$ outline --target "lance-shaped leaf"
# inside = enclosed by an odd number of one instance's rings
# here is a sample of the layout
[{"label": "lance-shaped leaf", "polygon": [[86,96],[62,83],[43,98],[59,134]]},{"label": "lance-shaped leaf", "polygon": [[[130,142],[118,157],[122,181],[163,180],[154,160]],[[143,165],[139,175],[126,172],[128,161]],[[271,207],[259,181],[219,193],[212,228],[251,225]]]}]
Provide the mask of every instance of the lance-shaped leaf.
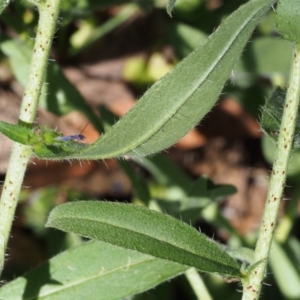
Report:
[{"label": "lance-shaped leaf", "polygon": [[149,289],[164,281],[180,274],[186,270],[186,266],[155,258],[151,256],[111,245],[101,242],[89,242],[64,252],[60,254],[33,270],[0,288],[0,299],[12,300],[15,299],[54,299],[58,300],[73,299],[81,299],[98,300],[121,299]]},{"label": "lance-shaped leaf", "polygon": [[[131,111],[112,127],[110,131],[89,147],[68,158],[89,159],[97,159],[121,156],[143,156],[158,152],[172,145],[198,123],[214,105],[223,87],[251,34],[253,30],[275,1],[271,0],[253,0],[244,5],[224,21],[221,25],[211,36],[204,45],[200,46],[164,77],[152,86],[138,102]],[[41,152],[35,154],[42,158],[60,158],[58,153],[50,157]]]},{"label": "lance-shaped leaf", "polygon": [[240,8],[224,21],[221,25],[210,37],[205,44],[201,45],[165,76],[151,87],[132,109],[104,135],[94,143],[87,147],[78,147],[74,152],[59,151],[55,146],[52,154],[48,147],[34,147],[33,151],[41,159],[100,159],[124,156],[138,157],[153,154],[171,146],[187,133],[191,129],[207,114],[216,102],[223,87],[251,34],[255,27],[276,0],[252,0]]},{"label": "lance-shaped leaf", "polygon": [[73,203],[66,203],[55,208],[51,213],[46,225],[48,227],[52,227],[102,241],[125,248],[135,250],[159,258],[198,268],[200,270],[208,272],[216,272],[232,276],[240,277],[239,265],[235,260],[222,250],[212,241],[187,224],[167,215],[138,206],[126,204],[104,202],[88,201],[80,201]]}]

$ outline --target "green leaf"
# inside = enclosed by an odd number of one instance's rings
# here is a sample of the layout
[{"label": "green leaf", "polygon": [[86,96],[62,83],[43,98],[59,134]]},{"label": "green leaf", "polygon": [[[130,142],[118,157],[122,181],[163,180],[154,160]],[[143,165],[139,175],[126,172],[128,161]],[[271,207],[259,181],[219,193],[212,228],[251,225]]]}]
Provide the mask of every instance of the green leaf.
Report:
[{"label": "green leaf", "polygon": [[226,197],[233,194],[237,192],[237,190],[234,186],[230,185],[228,185],[214,184],[210,179],[205,176],[201,176],[194,182],[191,189],[189,193],[189,197],[195,198],[204,197],[211,198],[209,199],[216,200]]},{"label": "green leaf", "polygon": [[[232,194],[236,193],[236,187],[229,185],[224,185],[214,184],[210,179],[203,175],[193,182],[190,179],[189,185],[184,189],[180,188],[175,181],[171,182],[173,178],[171,174],[168,186],[162,185],[151,185],[151,198],[154,199],[163,211],[187,223],[192,224],[201,217],[201,213],[207,206],[217,202]],[[162,160],[161,169],[164,169],[164,164]],[[184,175],[183,171],[180,172]]]},{"label": "green leaf", "polygon": [[138,4],[142,6],[143,5],[151,5],[153,1],[151,0],[136,1],[128,0],[101,0],[103,1],[95,0],[69,0],[67,1],[62,1],[61,6],[61,16],[63,24],[68,23],[77,18],[83,18],[83,19],[87,18],[87,15],[95,11],[97,11],[116,5],[122,5],[133,2]]},{"label": "green leaf", "polygon": [[208,205],[216,201],[223,199],[228,196],[236,193],[236,187],[229,185],[224,185],[214,184],[210,179],[205,176],[200,177],[194,181],[186,175],[184,171],[179,168],[167,157],[163,154],[158,154],[153,157],[136,160],[136,162],[145,167],[151,174],[159,185],[151,185],[151,196],[155,199],[162,209],[164,211],[171,215],[176,217],[188,223],[192,223],[199,218],[201,210]]},{"label": "green leaf", "polygon": [[295,263],[291,260],[287,252],[285,252],[283,247],[274,240],[273,241],[270,253],[270,264],[272,271],[280,289],[284,295],[288,299],[300,299],[300,278],[299,269]]},{"label": "green leaf", "polygon": [[172,11],[175,5],[176,1],[177,0],[169,0],[166,8],[167,12],[170,17],[172,17]]},{"label": "green leaf", "polygon": [[181,59],[185,57],[189,54],[196,48],[198,47],[200,43],[203,44],[207,38],[207,34],[194,27],[188,25],[180,22],[172,22],[169,27],[169,31],[168,35],[173,48],[177,59]]},{"label": "green leaf", "polygon": [[[284,107],[286,93],[281,89],[277,88],[266,102],[266,103],[262,108],[262,112],[260,124],[262,129],[273,141],[277,142],[278,137],[280,128],[283,111],[283,105]],[[298,117],[296,122],[295,133],[292,149],[296,149],[300,148],[300,121]],[[300,107],[298,110],[298,116],[300,115]]]},{"label": "green leaf", "polygon": [[[290,58],[293,52],[293,48],[290,42],[285,40],[268,37],[260,37],[253,40],[249,45],[243,55],[240,62],[234,70],[235,76],[234,80],[235,84],[244,87],[248,87],[255,84],[260,78],[268,78],[273,82],[278,84],[278,81],[286,83],[287,81],[291,62]],[[280,61],[277,57],[281,57]]]},{"label": "green leaf", "polygon": [[33,126],[30,128],[26,126],[20,125],[16,125],[0,121],[0,132],[2,133],[14,141],[26,145],[30,145],[34,151],[34,153],[42,152],[49,155],[52,155],[56,153],[64,153],[65,156],[71,155],[80,151],[88,146],[88,145],[72,140],[72,139],[68,141],[58,140],[63,136],[62,133],[56,131],[50,128],[45,127]]},{"label": "green leaf", "polygon": [[254,260],[254,250],[244,247],[239,247],[241,248],[232,249],[228,248],[224,248],[228,254],[238,260],[248,264],[252,264]]},{"label": "green leaf", "polygon": [[260,124],[263,131],[270,136],[273,140],[277,141],[278,136],[280,128],[283,111],[283,107],[286,94],[281,88],[276,88],[276,89],[271,96],[266,102],[262,109],[261,121]]},{"label": "green leaf", "polygon": [[2,13],[6,7],[7,7],[10,2],[10,0],[0,0],[0,14],[2,14]]},{"label": "green leaf", "polygon": [[[132,17],[139,12],[139,7],[134,4],[130,4],[124,6],[120,8],[120,10],[116,16],[111,17],[105,22],[96,28],[90,29],[88,35],[82,34],[80,31],[75,33],[76,34],[72,36],[73,46],[77,45],[71,50],[70,54],[74,56],[81,52],[84,49],[100,39],[112,31],[116,28],[128,21]],[[83,31],[87,30],[84,27]],[[75,45],[73,44],[75,40]]]},{"label": "green leaf", "polygon": [[0,288],[0,299],[10,300],[19,299],[53,299],[57,300],[74,299],[86,299],[90,300],[107,299],[120,299],[149,289],[164,281],[180,274],[185,271],[188,267],[166,261],[133,251],[121,248],[100,242],[89,242],[71,249],[60,254],[23,276],[16,279]]},{"label": "green leaf", "polygon": [[274,2],[273,0],[253,0],[243,6],[231,15],[211,36],[204,45],[200,46],[169,73],[150,88],[129,113],[113,126],[111,130],[97,141],[88,147],[74,155],[56,152],[51,155],[47,152],[40,151],[35,153],[38,157],[46,159],[74,158],[79,159],[100,159],[123,156],[139,157],[152,154],[171,146],[197,124],[214,105],[231,71],[255,27],[266,13]]},{"label": "green leaf", "polygon": [[48,83],[45,87],[45,93],[41,100],[40,104],[46,109],[53,113],[57,115],[63,115],[75,110],[77,110],[85,114],[92,124],[101,132],[104,130],[100,123],[99,119],[93,112],[90,106],[86,103],[84,99],[78,91],[69,81],[64,75],[59,65],[55,63],[48,65],[47,71],[46,82]]},{"label": "green leaf", "polygon": [[182,170],[165,155],[163,153],[159,153],[152,157],[144,157],[135,161],[148,170],[159,184],[169,187],[177,187],[181,190],[187,192],[190,188],[191,178]]},{"label": "green leaf", "polygon": [[10,65],[15,76],[19,83],[23,86],[26,84],[29,70],[29,66],[32,54],[32,52],[24,43],[19,40],[13,40],[6,37],[2,36],[0,40],[0,47],[3,52],[9,59]]},{"label": "green leaf", "polygon": [[[270,137],[269,135],[265,135],[262,139],[262,149],[265,159],[269,162],[267,163],[273,164],[275,157],[276,148],[276,144],[274,143],[274,139],[276,142],[277,138],[278,137]],[[298,182],[298,177],[300,173],[300,152],[298,148],[300,148],[300,147],[293,147],[298,149],[295,149],[292,154],[289,161],[287,176],[292,177]],[[299,139],[299,132],[295,138]]]},{"label": "green leaf", "polygon": [[226,253],[219,248],[216,244],[190,226],[178,220],[167,215],[138,206],[126,204],[104,202],[86,201],[81,201],[73,203],[66,203],[55,208],[51,213],[47,222],[46,226],[55,228],[70,232],[77,233],[83,236],[99,240],[125,248],[134,250],[151,255],[155,257],[198,268],[200,270],[208,272],[216,272],[232,276],[241,276],[237,262]]},{"label": "green leaf", "polygon": [[32,129],[25,126],[17,125],[1,121],[0,122],[0,132],[14,141],[25,145],[31,145],[32,141],[30,137],[34,136],[33,133]]},{"label": "green leaf", "polygon": [[300,4],[299,0],[279,0],[277,5],[276,14],[276,26],[278,31],[284,38],[293,42],[300,42],[300,26],[299,22],[300,8]]},{"label": "green leaf", "polygon": [[57,145],[43,144],[33,147],[33,151],[37,157],[45,159],[100,159],[123,156],[139,157],[152,154],[171,146],[197,124],[214,105],[221,90],[252,32],[256,25],[267,12],[274,1],[270,0],[253,0],[243,6],[231,15],[211,36],[204,45],[200,46],[162,79],[155,84],[151,88],[138,102],[132,110],[128,113],[97,141],[89,146],[80,146],[70,149],[74,144],[58,147]]}]

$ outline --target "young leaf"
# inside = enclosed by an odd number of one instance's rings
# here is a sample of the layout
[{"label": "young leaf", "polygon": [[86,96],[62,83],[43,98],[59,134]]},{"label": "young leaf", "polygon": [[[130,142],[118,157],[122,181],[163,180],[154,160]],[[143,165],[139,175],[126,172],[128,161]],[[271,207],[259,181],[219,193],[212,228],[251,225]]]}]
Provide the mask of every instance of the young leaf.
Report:
[{"label": "young leaf", "polygon": [[12,124],[6,122],[0,121],[0,132],[12,140],[21,144],[28,145],[32,145],[31,141],[32,142],[30,138],[32,135],[32,129],[25,126],[18,125]]},{"label": "young leaf", "polygon": [[[261,128],[273,141],[277,141],[280,128],[281,121],[282,119],[283,109],[286,93],[278,87],[266,102],[266,103],[262,108],[262,112],[260,124]],[[294,140],[293,144],[293,148],[296,149],[300,148],[300,121],[297,117],[297,123],[296,123]],[[298,116],[300,115],[300,107],[298,110]]]},{"label": "young leaf", "polygon": [[47,222],[46,226],[55,228],[70,232],[77,233],[83,236],[99,240],[128,249],[136,250],[143,253],[149,254],[155,257],[194,267],[207,272],[216,272],[232,276],[241,277],[238,263],[225,252],[219,248],[216,244],[190,226],[178,220],[167,215],[138,206],[126,204],[104,202],[86,201],[78,201],[80,202],[67,203],[56,207],[51,213]]},{"label": "young leaf", "polygon": [[86,299],[90,300],[107,299],[122,299],[129,296],[149,289],[164,281],[180,274],[187,270],[186,266],[155,258],[151,256],[111,245],[101,242],[89,242],[64,252],[60,254],[23,276],[16,279],[0,288],[0,299],[12,300],[15,299],[53,299],[59,300],[72,299]]}]

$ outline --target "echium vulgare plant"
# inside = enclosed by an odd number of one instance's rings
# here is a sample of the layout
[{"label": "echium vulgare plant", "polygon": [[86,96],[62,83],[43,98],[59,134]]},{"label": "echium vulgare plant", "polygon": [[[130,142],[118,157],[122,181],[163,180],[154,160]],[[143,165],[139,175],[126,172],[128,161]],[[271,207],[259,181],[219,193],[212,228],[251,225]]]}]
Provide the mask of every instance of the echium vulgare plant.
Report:
[{"label": "echium vulgare plant", "polygon": [[[139,293],[180,274],[185,273],[197,297],[210,297],[197,272],[189,273],[188,269],[220,274],[225,278],[240,280],[243,286],[243,299],[258,299],[263,282],[272,240],[275,230],[278,210],[283,191],[291,148],[295,144],[294,133],[298,109],[300,80],[300,28],[299,21],[300,3],[296,0],[281,0],[276,5],[276,0],[251,0],[227,17],[205,42],[199,46],[146,92],[133,108],[96,141],[89,145],[80,143],[74,138],[62,138],[62,134],[52,128],[40,128],[34,124],[37,109],[48,65],[49,54],[60,8],[60,0],[32,0],[31,3],[37,7],[39,16],[30,68],[21,106],[18,125],[0,122],[0,131],[14,141],[0,203],[0,264],[3,269],[7,244],[27,164],[32,156],[45,160],[97,160],[109,158],[123,158],[142,159],[169,147],[179,140],[205,116],[214,105],[253,31],[270,9],[276,9],[276,24],[278,33],[295,45],[288,87],[279,118],[275,113],[276,105],[270,105],[276,97],[271,97],[269,105],[263,110],[262,129],[274,139],[277,147],[263,219],[256,246],[253,261],[243,261],[184,222],[161,212],[135,205],[95,201],[81,201],[63,204],[55,208],[49,216],[46,226],[73,233],[95,240],[67,250],[31,272],[1,287],[0,299],[40,298],[63,299],[119,299]],[[171,16],[175,0],[170,0],[166,9]],[[9,4],[7,0],[1,0],[0,10],[5,14],[4,8]],[[223,195],[233,193],[229,186],[224,186]],[[124,284],[116,286],[120,281]]]}]

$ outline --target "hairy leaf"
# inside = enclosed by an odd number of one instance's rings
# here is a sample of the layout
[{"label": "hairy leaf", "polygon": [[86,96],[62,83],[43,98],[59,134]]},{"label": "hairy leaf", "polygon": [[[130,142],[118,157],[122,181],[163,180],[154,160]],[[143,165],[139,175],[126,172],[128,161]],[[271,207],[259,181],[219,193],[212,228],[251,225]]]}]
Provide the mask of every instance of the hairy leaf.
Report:
[{"label": "hairy leaf", "polygon": [[149,254],[155,257],[198,268],[200,270],[208,272],[216,272],[232,276],[241,276],[238,263],[212,241],[185,223],[178,220],[167,215],[138,206],[134,205],[116,203],[89,201],[78,201],[80,202],[67,203],[56,207],[51,213],[47,222],[46,226],[55,228],[70,232],[77,233],[83,236],[99,240],[126,248]]},{"label": "hairy leaf", "polygon": [[73,299],[86,299],[90,300],[107,299],[120,299],[149,289],[164,281],[180,274],[186,270],[186,266],[155,258],[151,256],[111,245],[101,242],[89,242],[66,251],[60,254],[23,276],[16,279],[0,288],[0,299],[10,300],[19,299],[54,299],[58,300]]},{"label": "hairy leaf", "polygon": [[[262,112],[260,124],[262,129],[272,140],[276,142],[278,138],[282,117],[285,100],[286,93],[281,88],[277,88],[266,102],[266,103],[262,108]],[[300,148],[300,121],[298,117],[296,122],[295,133],[293,144],[292,148],[296,149]],[[300,115],[300,107],[298,110],[298,116]]]},{"label": "hairy leaf", "polygon": [[252,0],[240,8],[224,21],[221,25],[210,37],[205,44],[201,45],[165,76],[151,87],[132,109],[105,134],[94,143],[86,147],[78,146],[72,151],[65,151],[55,147],[45,147],[42,143],[32,149],[37,157],[44,159],[100,159],[127,156],[134,158],[153,154],[171,146],[187,133],[191,129],[208,113],[215,103],[225,83],[240,55],[254,28],[276,0]]},{"label": "hairy leaf", "polygon": [[276,11],[276,26],[278,31],[284,38],[293,42],[300,43],[300,26],[299,22],[300,8],[300,4],[299,0],[279,0]]}]

